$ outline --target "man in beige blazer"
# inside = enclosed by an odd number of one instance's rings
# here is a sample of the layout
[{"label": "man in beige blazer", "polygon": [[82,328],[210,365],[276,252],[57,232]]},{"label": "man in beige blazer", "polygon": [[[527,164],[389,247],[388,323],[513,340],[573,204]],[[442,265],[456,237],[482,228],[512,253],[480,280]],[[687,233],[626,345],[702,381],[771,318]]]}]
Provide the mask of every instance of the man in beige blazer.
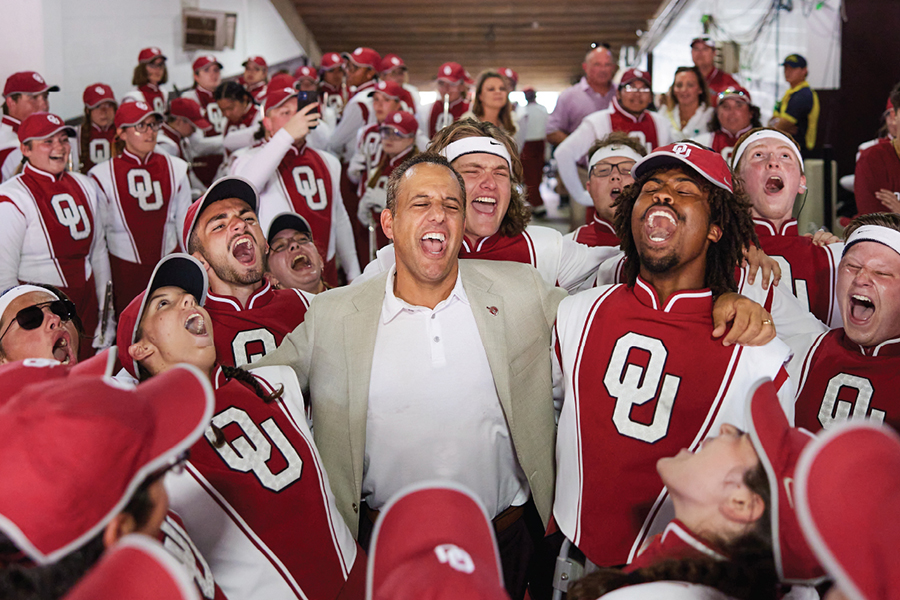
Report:
[{"label": "man in beige blazer", "polygon": [[[448,339],[449,354],[454,332],[471,330],[473,351],[462,357],[447,354],[449,364],[459,360],[469,368],[473,356],[486,356],[488,381],[479,391],[493,398],[500,420],[489,431],[505,430],[487,450],[502,456],[504,438],[521,485],[510,504],[510,473],[502,474],[497,482],[479,480],[479,472],[491,472],[493,456],[478,457],[463,471],[454,461],[485,436],[460,429],[459,448],[449,450],[446,470],[441,458],[427,457],[435,472],[424,472],[415,451],[399,455],[386,476],[388,489],[423,479],[459,475],[460,483],[474,486],[494,518],[503,555],[504,529],[522,518],[529,491],[544,528],[550,515],[553,496],[555,429],[551,388],[551,330],[564,290],[547,286],[532,266],[514,263],[457,259],[465,219],[465,184],[444,158],[426,153],[395,170],[388,185],[388,207],[382,214],[383,231],[394,241],[397,260],[396,268],[360,285],[331,290],[315,298],[302,325],[286,337],[281,346],[258,364],[287,364],[294,368],[311,401],[315,436],[339,510],[353,533],[357,536],[364,494],[370,507],[380,508],[384,501],[383,482],[375,482],[375,493],[366,479],[369,471],[378,469],[376,451],[388,453],[419,433],[415,420],[406,431],[395,431],[388,443],[373,438],[375,426],[381,427],[376,406],[385,406],[385,381],[380,370],[389,370],[398,396],[411,395],[416,404],[426,404],[431,396],[450,393],[459,413],[466,403],[486,400],[468,392],[469,376],[457,377],[451,385],[425,379],[421,389],[409,389],[410,381],[423,382],[422,375],[445,349],[437,347],[439,338]],[[402,316],[427,313],[422,319],[434,319],[459,308],[465,323],[448,322],[441,334],[421,340],[430,359],[420,365],[415,355],[407,368],[404,347],[383,343],[389,327],[402,326]],[[514,599],[524,594],[525,564],[508,564],[507,556],[503,557],[507,587]],[[385,311],[399,301],[398,318],[385,318]],[[411,408],[394,413],[401,419]],[[417,336],[407,336],[409,343],[415,345]],[[474,327],[467,329],[467,319],[474,319]],[[428,423],[433,428],[439,432],[442,424]],[[477,379],[477,363],[470,378]]]}]

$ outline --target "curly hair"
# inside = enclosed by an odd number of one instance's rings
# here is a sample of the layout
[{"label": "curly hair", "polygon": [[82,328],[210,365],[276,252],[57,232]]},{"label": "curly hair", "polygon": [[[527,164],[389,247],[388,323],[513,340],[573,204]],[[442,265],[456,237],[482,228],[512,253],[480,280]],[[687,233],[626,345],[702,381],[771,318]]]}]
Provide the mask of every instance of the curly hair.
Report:
[{"label": "curly hair", "polygon": [[[698,174],[694,179],[698,186],[707,193],[710,212],[709,222],[719,227],[723,231],[720,240],[709,245],[706,256],[705,286],[711,289],[714,297],[737,290],[734,274],[743,259],[743,249],[751,244],[758,246],[758,241],[750,211],[751,204],[739,181],[735,180],[733,193],[712,184]],[[644,185],[657,173],[679,167],[690,176],[696,175],[692,170],[674,165],[666,165],[651,170],[635,180],[634,184],[627,186],[614,203],[616,233],[620,240],[620,248],[625,254],[624,274],[629,287],[633,287],[642,266],[633,235],[631,222],[633,209]]]},{"label": "curly hair", "polygon": [[[480,73],[477,80],[475,92],[471,109],[473,114],[480,119],[483,119],[485,114],[480,95],[485,84],[488,79],[494,78],[498,79],[505,84],[505,79],[496,71],[488,70]],[[508,100],[506,105],[500,109],[498,117],[504,131],[511,135],[515,134],[517,128],[513,120],[513,106]]]},{"label": "curly hair", "polygon": [[428,151],[440,153],[452,142],[469,137],[491,137],[503,143],[510,155],[511,163],[510,199],[509,206],[499,228],[499,234],[508,237],[513,237],[523,232],[531,219],[531,210],[526,201],[526,195],[523,183],[523,170],[517,146],[512,137],[491,123],[468,118],[459,120],[437,132],[432,141]]}]

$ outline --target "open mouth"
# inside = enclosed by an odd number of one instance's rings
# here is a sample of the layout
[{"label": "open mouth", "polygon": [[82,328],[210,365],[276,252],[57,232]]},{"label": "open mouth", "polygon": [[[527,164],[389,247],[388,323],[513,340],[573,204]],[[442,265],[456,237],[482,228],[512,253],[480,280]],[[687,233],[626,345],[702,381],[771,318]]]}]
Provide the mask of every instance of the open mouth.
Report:
[{"label": "open mouth", "polygon": [[852,318],[857,321],[864,322],[868,321],[874,314],[875,310],[875,305],[871,298],[864,295],[854,294],[850,298],[850,310]]},{"label": "open mouth", "polygon": [[69,364],[72,360],[71,348],[68,337],[63,334],[54,344],[52,350],[52,354],[55,360],[56,360],[63,364]]},{"label": "open mouth", "polygon": [[184,324],[184,328],[193,335],[199,336],[203,336],[207,335],[207,329],[204,317],[199,313],[194,313],[188,317]]},{"label": "open mouth", "polygon": [[312,267],[312,264],[309,259],[305,254],[298,254],[291,262],[290,267],[292,270],[299,271]]},{"label": "open mouth", "polygon": [[242,264],[252,264],[256,259],[253,244],[250,237],[243,237],[234,244],[232,248],[232,255]]},{"label": "open mouth", "polygon": [[666,242],[674,233],[678,224],[674,214],[671,210],[666,208],[657,207],[650,209],[645,218],[644,225],[649,239],[654,242]]},{"label": "open mouth", "polygon": [[616,188],[612,188],[609,193],[610,200],[614,200],[621,194],[622,190],[622,189],[617,187]]},{"label": "open mouth", "polygon": [[492,215],[495,213],[497,206],[497,201],[495,198],[485,197],[477,197],[472,200],[472,208],[478,213],[486,215]]},{"label": "open mouth", "polygon": [[446,239],[444,234],[431,232],[433,233],[427,233],[422,237],[421,242],[422,248],[429,254],[438,255],[442,253],[445,247],[445,243]]},{"label": "open mouth", "polygon": [[764,188],[767,194],[776,194],[780,192],[784,187],[784,183],[780,176],[771,176],[766,180]]}]

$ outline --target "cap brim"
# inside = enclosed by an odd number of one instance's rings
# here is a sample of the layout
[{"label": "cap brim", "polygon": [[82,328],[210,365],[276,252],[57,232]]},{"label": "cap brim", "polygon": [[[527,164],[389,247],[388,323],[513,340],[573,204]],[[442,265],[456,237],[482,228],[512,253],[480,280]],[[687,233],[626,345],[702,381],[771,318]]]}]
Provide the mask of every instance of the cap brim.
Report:
[{"label": "cap brim", "polygon": [[213,184],[202,198],[201,203],[194,215],[184,237],[185,247],[196,225],[196,221],[208,206],[215,202],[231,198],[236,198],[247,203],[254,212],[258,212],[259,201],[257,192],[253,185],[241,177],[229,176],[220,179]]},{"label": "cap brim", "polygon": [[290,212],[284,212],[276,216],[271,223],[267,235],[267,242],[271,245],[276,234],[286,229],[292,229],[298,232],[312,234],[311,228],[307,220],[298,214]]},{"label": "cap brim", "polygon": [[137,121],[118,124],[114,125],[118,128],[132,127],[140,123],[150,116],[155,115],[162,121],[164,117],[163,113],[154,110],[147,113],[142,116]]},{"label": "cap brim", "polygon": [[64,124],[50,132],[42,135],[29,137],[19,141],[23,144],[30,141],[46,139],[55,135],[61,131],[65,131],[68,137],[77,137],[77,133],[74,127]]},{"label": "cap brim", "polygon": [[685,166],[695,173],[716,186],[731,192],[732,190],[727,187],[721,182],[716,181],[700,170],[684,157],[684,156],[670,152],[665,152],[656,151],[635,164],[632,170],[635,180],[649,171],[660,167],[669,166]]}]

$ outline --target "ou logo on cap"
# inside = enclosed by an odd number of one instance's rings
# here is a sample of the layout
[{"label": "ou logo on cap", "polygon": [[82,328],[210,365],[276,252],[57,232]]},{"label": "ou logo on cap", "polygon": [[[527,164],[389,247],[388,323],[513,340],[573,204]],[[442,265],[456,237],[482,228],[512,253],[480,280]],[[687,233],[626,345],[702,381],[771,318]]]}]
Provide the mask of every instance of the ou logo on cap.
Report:
[{"label": "ou logo on cap", "polygon": [[399,114],[395,114],[393,118],[394,122],[399,124],[402,120],[402,116],[398,113]]},{"label": "ou logo on cap", "polygon": [[362,47],[358,47],[360,48],[355,49],[353,53],[354,55],[358,55],[362,54]]},{"label": "ou logo on cap", "polygon": [[137,108],[143,111],[144,110],[149,110],[149,106],[146,104],[142,102],[136,102],[135,104]]},{"label": "ou logo on cap", "polygon": [[34,79],[38,82],[43,84],[44,82],[43,78],[38,74],[37,73],[33,73],[32,75]]},{"label": "ou logo on cap", "polygon": [[682,155],[686,157],[690,155],[691,149],[688,144],[676,144],[673,148],[674,153]]},{"label": "ou logo on cap", "polygon": [[58,125],[61,123],[59,119],[54,115],[48,115],[47,118],[48,121],[56,125]]},{"label": "ou logo on cap", "polygon": [[399,58],[395,57],[392,57],[391,62],[395,65],[399,65],[400,63],[400,62]]},{"label": "ou logo on cap", "polygon": [[434,552],[440,562],[449,566],[455,570],[463,573],[470,574],[474,572],[475,568],[474,562],[468,552],[461,548],[453,544],[443,544],[435,547]]},{"label": "ou logo on cap", "polygon": [[105,92],[104,88],[100,86],[96,86],[98,87],[95,87],[95,92],[98,94],[104,94]]},{"label": "ou logo on cap", "polygon": [[445,66],[444,70],[444,74],[446,75],[450,75],[452,73],[452,69],[448,66]]}]

